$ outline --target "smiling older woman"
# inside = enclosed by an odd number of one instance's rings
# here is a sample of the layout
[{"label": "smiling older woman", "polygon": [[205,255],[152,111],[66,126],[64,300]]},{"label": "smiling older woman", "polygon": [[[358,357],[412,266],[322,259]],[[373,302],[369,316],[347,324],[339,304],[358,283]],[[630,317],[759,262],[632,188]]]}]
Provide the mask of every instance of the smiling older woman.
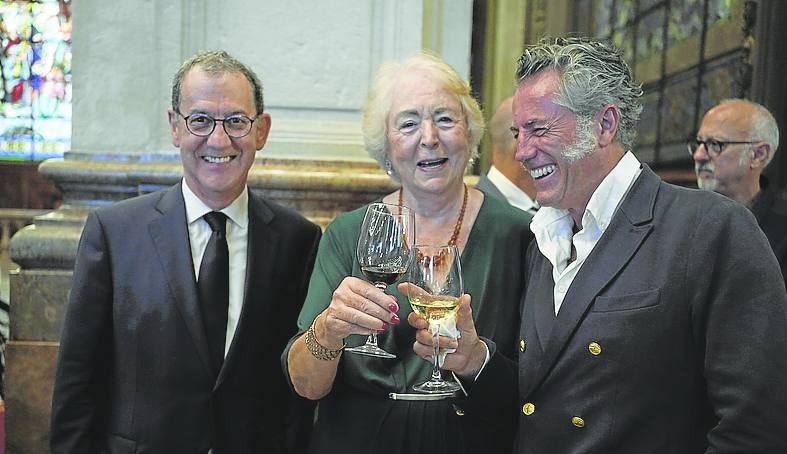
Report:
[{"label": "smiling older woman", "polygon": [[[296,393],[319,403],[310,453],[420,453],[507,452],[512,444],[509,428],[487,426],[473,415],[464,415],[460,400],[406,401],[388,399],[389,393],[412,393],[412,385],[430,377],[430,364],[413,354],[414,329],[402,321],[411,311],[406,299],[392,286],[384,293],[362,278],[355,251],[365,207],[337,217],[327,229],[321,242],[306,301],[298,321],[300,330],[282,356],[284,369]],[[503,353],[513,357],[519,314],[518,307],[523,291],[524,253],[532,236],[528,227],[531,216],[464,184],[463,176],[471,156],[475,155],[484,129],[480,107],[471,96],[469,86],[450,66],[431,54],[419,53],[403,63],[384,63],[377,72],[364,109],[363,129],[367,150],[402,188],[384,197],[382,202],[407,206],[416,213],[416,242],[426,244],[455,244],[460,250],[466,291],[472,296],[472,306],[478,334],[494,339]],[[343,345],[360,345],[367,333],[377,330],[381,347],[397,356],[396,360],[340,353]]]}]

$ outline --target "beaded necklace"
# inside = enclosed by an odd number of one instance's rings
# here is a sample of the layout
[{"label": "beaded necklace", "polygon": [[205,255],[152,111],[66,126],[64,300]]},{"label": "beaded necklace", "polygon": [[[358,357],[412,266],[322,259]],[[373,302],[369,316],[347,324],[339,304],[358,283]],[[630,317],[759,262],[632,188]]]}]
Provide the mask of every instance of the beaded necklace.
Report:
[{"label": "beaded necklace", "polygon": [[[447,244],[451,246],[456,245],[458,237],[462,227],[465,212],[468,198],[468,189],[466,183],[464,186],[463,202],[452,234]],[[400,189],[398,199],[398,206],[401,208],[403,205],[403,196],[402,189]]]}]

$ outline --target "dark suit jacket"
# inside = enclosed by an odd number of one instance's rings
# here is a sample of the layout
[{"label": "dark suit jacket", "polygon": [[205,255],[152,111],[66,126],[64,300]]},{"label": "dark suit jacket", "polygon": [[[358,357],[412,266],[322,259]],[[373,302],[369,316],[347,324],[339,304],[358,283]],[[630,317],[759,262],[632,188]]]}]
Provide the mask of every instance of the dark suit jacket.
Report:
[{"label": "dark suit jacket", "polygon": [[296,329],[296,318],[302,305],[321,230],[297,214],[250,193],[248,249],[245,297],[235,335],[217,380],[211,370],[208,348],[199,306],[180,183],[172,188],[101,208],[89,215],[80,242],[70,297],[64,321],[53,398],[51,441],[52,453],[205,453],[212,445],[215,453],[284,453],[285,429],[290,393],[278,365],[279,354]]},{"label": "dark suit jacket", "polygon": [[507,201],[506,197],[502,193],[496,185],[490,180],[486,174],[479,176],[479,181],[474,187],[488,195],[495,197],[502,200]]},{"label": "dark suit jacket", "polygon": [[681,188],[664,183],[646,166],[569,288],[557,318],[554,313],[552,266],[533,242],[528,252],[527,288],[522,308],[518,365],[493,352],[492,358],[470,391],[469,411],[519,419],[517,453],[691,453],[712,452],[787,453],[787,394],[784,383],[787,370],[787,299],[776,259],[751,214],[743,206],[714,193]]},{"label": "dark suit jacket", "polygon": [[761,184],[762,190],[755,198],[752,203],[751,210],[755,216],[761,229],[762,229],[768,239],[781,267],[783,277],[787,280],[787,192],[775,190],[768,183],[766,178],[761,176]]}]

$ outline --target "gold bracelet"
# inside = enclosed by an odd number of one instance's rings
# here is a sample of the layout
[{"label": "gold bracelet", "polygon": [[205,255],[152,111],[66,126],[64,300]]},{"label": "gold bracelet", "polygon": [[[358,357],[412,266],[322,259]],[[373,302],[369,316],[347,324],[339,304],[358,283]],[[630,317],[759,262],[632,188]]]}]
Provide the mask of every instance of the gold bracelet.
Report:
[{"label": "gold bracelet", "polygon": [[316,337],[314,327],[316,323],[316,317],[315,320],[307,331],[305,337],[305,343],[308,350],[315,358],[326,361],[330,361],[336,359],[342,354],[343,350],[346,346],[344,343],[340,349],[334,350],[328,348],[320,344]]}]

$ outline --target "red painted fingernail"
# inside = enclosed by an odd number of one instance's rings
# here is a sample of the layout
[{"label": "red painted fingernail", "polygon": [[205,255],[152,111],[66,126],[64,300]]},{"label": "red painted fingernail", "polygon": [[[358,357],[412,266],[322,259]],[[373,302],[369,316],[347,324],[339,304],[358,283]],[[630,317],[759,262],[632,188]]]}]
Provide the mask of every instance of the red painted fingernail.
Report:
[{"label": "red painted fingernail", "polygon": [[397,325],[400,323],[400,318],[395,314],[393,314],[391,318],[391,323]]},{"label": "red painted fingernail", "polygon": [[385,322],[383,322],[383,325],[380,331],[384,331],[388,329],[390,327],[389,323]]},{"label": "red painted fingernail", "polygon": [[397,304],[395,303],[390,303],[388,307],[390,311],[395,313],[398,312],[398,308],[399,308]]}]

